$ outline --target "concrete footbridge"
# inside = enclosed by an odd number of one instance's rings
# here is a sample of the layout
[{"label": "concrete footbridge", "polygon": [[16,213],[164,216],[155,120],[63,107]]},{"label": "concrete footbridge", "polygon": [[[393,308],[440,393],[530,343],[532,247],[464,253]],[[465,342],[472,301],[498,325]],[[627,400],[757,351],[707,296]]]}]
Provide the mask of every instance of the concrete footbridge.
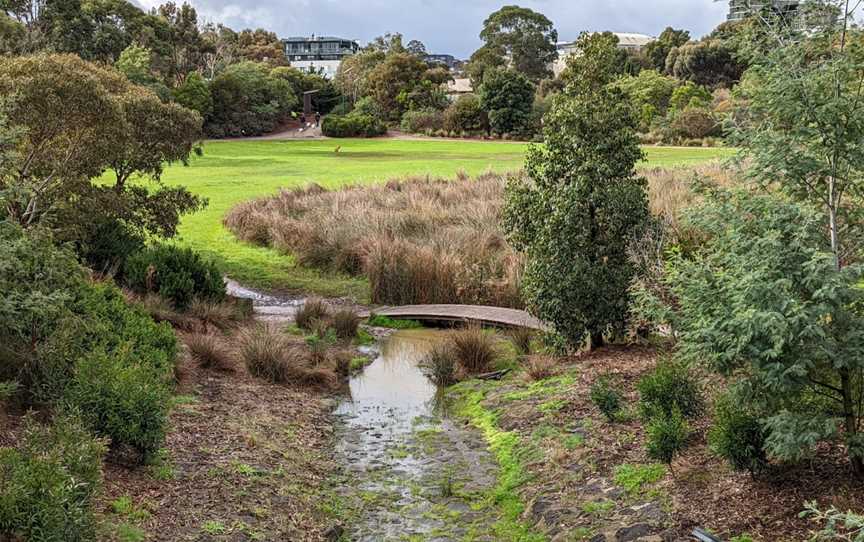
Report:
[{"label": "concrete footbridge", "polygon": [[488,306],[441,304],[424,305],[386,306],[363,312],[360,316],[367,317],[372,314],[384,316],[395,319],[406,319],[424,321],[477,323],[488,326],[514,328],[526,328],[543,331],[548,329],[548,325],[524,311],[515,309]]}]

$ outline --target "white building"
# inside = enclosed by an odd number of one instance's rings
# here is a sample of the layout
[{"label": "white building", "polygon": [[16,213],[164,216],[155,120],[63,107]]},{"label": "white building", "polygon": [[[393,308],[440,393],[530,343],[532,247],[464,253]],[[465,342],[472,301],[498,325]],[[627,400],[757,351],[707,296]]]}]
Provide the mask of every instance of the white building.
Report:
[{"label": "white building", "polygon": [[345,57],[355,54],[359,49],[359,45],[356,41],[342,38],[327,36],[314,36],[308,37],[291,37],[282,40],[285,48],[285,54],[292,67],[309,72],[320,72],[326,77],[331,79],[335,76],[339,66]]},{"label": "white building", "polygon": [[[657,38],[648,35],[633,33],[612,33],[618,38],[619,42],[618,47],[624,50],[635,52],[641,51],[647,44],[655,40]],[[553,65],[553,71],[556,77],[565,69],[567,59],[578,52],[576,42],[573,41],[569,42],[560,42],[556,44],[558,51],[558,58]]]}]

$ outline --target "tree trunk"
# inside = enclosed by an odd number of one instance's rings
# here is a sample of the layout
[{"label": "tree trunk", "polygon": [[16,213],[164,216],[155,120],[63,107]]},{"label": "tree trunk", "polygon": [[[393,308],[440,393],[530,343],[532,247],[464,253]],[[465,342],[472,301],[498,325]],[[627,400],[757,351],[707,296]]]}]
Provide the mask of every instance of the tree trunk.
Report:
[{"label": "tree trunk", "polygon": [[[854,391],[851,377],[849,369],[844,368],[840,370],[842,392],[843,396],[843,406],[845,421],[845,429],[847,441],[854,441],[858,435],[858,421],[855,409]],[[859,479],[864,478],[864,459],[853,454],[850,446],[849,458],[853,472]]]}]

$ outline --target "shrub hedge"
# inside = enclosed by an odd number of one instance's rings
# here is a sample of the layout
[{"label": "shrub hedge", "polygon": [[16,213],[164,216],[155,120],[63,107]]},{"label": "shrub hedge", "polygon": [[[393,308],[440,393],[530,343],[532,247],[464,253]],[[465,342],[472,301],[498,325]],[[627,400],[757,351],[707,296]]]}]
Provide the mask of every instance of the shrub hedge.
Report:
[{"label": "shrub hedge", "polygon": [[32,420],[27,420],[21,444],[18,448],[0,448],[0,539],[27,540],[31,542],[69,542],[88,541],[96,539],[93,501],[101,482],[101,463],[105,450],[105,442],[92,437],[82,423],[74,416],[60,416],[52,426],[42,426]]},{"label": "shrub hedge", "polygon": [[213,263],[204,261],[197,253],[188,248],[181,248],[169,245],[156,245],[145,249],[127,259],[125,269],[126,284],[139,293],[156,293],[169,300],[179,309],[187,309],[195,298],[221,302],[226,296],[224,281],[218,267]]},{"label": "shrub hedge", "polygon": [[357,137],[372,137],[384,135],[387,130],[385,125],[371,115],[366,115],[354,113],[342,116],[336,115],[329,115],[322,120],[322,131],[323,135],[336,138]]}]

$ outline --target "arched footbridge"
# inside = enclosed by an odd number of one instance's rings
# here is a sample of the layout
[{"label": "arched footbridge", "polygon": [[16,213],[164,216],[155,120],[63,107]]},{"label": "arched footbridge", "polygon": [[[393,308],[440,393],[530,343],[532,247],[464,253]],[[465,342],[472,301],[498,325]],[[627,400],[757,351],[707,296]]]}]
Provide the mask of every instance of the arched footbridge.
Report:
[{"label": "arched footbridge", "polygon": [[439,304],[415,305],[388,307],[382,307],[360,314],[365,317],[373,314],[385,316],[395,319],[406,319],[422,321],[451,322],[473,322],[488,326],[515,328],[526,328],[538,330],[547,330],[548,326],[540,320],[521,310],[488,306]]}]

